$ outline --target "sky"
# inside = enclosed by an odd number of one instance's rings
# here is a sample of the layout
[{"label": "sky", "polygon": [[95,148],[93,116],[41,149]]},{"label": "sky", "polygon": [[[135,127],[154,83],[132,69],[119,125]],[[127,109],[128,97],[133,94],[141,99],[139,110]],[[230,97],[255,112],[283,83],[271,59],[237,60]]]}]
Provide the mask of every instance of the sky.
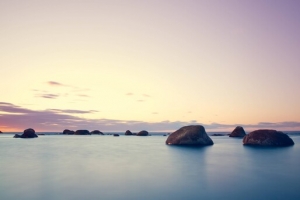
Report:
[{"label": "sky", "polygon": [[300,1],[294,0],[146,0],[0,0],[0,131],[21,131],[30,127],[38,131],[61,131],[66,128],[75,130],[82,129],[108,131],[142,130],[157,131],[172,131],[186,125],[201,124],[209,131],[224,131],[231,130],[238,125],[243,125],[246,131],[262,128],[282,130],[300,130],[300,77]]}]

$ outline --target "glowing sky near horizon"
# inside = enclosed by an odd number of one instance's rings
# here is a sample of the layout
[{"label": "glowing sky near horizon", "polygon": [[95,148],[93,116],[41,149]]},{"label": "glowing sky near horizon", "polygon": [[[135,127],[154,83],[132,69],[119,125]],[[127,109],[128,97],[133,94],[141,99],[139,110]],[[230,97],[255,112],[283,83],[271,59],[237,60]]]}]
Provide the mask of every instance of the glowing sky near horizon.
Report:
[{"label": "glowing sky near horizon", "polygon": [[[285,129],[300,130],[300,92],[299,88],[300,84],[300,1],[292,0],[171,0],[149,1],[127,0],[87,1],[71,0],[34,1],[30,0],[0,0],[0,93],[0,130],[22,130],[29,127],[35,127],[39,130],[60,130],[67,126],[76,126],[76,120],[82,121],[81,128],[92,129],[99,123],[98,129],[123,130],[122,125],[137,122],[150,125],[146,127],[152,130],[164,130],[177,129],[179,125],[195,123],[232,125],[233,124],[258,124],[262,122],[277,123],[289,122]],[[171,127],[163,127],[164,123],[180,122]],[[69,124],[63,121],[75,117]],[[56,116],[63,118],[55,121]]]}]

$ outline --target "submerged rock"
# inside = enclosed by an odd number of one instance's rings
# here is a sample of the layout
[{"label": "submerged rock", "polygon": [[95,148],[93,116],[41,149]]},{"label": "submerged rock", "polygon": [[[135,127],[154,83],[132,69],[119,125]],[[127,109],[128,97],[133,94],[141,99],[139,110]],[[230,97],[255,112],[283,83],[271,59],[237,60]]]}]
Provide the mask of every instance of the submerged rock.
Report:
[{"label": "submerged rock", "polygon": [[113,134],[113,136],[118,137],[120,135],[118,134]]},{"label": "submerged rock", "polygon": [[90,134],[95,134],[104,135],[101,131],[97,130],[92,131]]},{"label": "submerged rock", "polygon": [[228,136],[231,137],[244,137],[246,134],[243,128],[244,127],[238,126],[231,132],[232,133]]},{"label": "submerged rock", "polygon": [[135,135],[139,136],[148,136],[149,134],[147,131],[143,130],[141,131]]},{"label": "submerged rock", "polygon": [[77,131],[73,134],[76,135],[90,135],[90,132],[87,130],[75,130]]},{"label": "submerged rock", "polygon": [[72,135],[75,133],[73,130],[65,129],[63,132],[63,134]]},{"label": "submerged rock", "polygon": [[35,130],[31,128],[24,130],[23,134],[21,135],[15,134],[14,138],[37,138],[38,136],[35,132]]},{"label": "submerged rock", "polygon": [[125,135],[133,135],[133,133],[129,130],[128,129],[125,133]]},{"label": "submerged rock", "polygon": [[192,125],[188,126],[185,126],[170,134],[166,141],[166,144],[169,145],[213,145],[213,141],[211,139],[207,134],[204,127],[200,125]]},{"label": "submerged rock", "polygon": [[294,143],[293,141],[288,135],[281,132],[275,130],[261,129],[262,130],[257,130],[250,133],[246,135],[243,139],[243,144],[246,145],[266,146],[287,146],[294,145]]}]

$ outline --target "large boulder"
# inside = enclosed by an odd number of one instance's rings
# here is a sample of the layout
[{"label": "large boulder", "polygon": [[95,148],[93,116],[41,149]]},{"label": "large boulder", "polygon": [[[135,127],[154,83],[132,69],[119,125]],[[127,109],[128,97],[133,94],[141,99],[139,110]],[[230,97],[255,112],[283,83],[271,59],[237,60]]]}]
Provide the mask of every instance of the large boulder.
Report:
[{"label": "large boulder", "polygon": [[93,134],[104,135],[101,131],[97,130],[93,130],[95,131],[91,131],[90,134]]},{"label": "large boulder", "polygon": [[294,145],[294,143],[292,139],[287,135],[281,132],[275,130],[261,129],[262,130],[257,130],[250,133],[246,135],[243,139],[243,144],[246,145],[266,146],[287,146]]},{"label": "large boulder", "polygon": [[4,132],[0,131],[0,134]]},{"label": "large boulder", "polygon": [[75,130],[77,131],[73,134],[76,135],[90,135],[90,132],[87,130]]},{"label": "large boulder", "polygon": [[133,133],[129,130],[128,129],[125,133],[125,135],[133,135]]},{"label": "large boulder", "polygon": [[148,136],[149,134],[147,131],[143,130],[139,132],[135,135],[140,136]]},{"label": "large boulder", "polygon": [[31,128],[24,130],[23,134],[21,135],[15,134],[14,138],[37,138],[38,136],[35,132],[35,130]]},{"label": "large boulder", "polygon": [[65,129],[63,132],[63,134],[72,135],[74,135],[75,132],[73,130]]},{"label": "large boulder", "polygon": [[243,128],[244,127],[238,126],[230,133],[229,137],[244,137],[246,134]]},{"label": "large boulder", "polygon": [[207,134],[204,127],[200,125],[192,125],[188,126],[185,126],[170,134],[166,141],[166,144],[169,145],[212,145],[214,144],[210,137]]}]

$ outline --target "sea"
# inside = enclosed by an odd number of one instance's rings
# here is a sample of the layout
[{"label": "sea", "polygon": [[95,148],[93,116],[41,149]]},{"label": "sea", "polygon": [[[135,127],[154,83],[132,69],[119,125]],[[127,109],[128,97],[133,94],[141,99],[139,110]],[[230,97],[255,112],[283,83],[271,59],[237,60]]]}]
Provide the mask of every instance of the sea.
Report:
[{"label": "sea", "polygon": [[227,199],[254,200],[264,199],[300,200],[300,132],[289,132],[290,137],[294,140],[295,145],[288,147],[256,147],[244,146],[240,138],[231,138],[226,135],[222,136],[210,136],[214,142],[213,146],[195,147],[169,146],[164,144],[167,138],[166,133],[153,133],[149,136],[144,137],[134,136],[124,136],[121,132],[119,138],[111,135],[58,135],[54,133],[45,133],[34,139],[27,139],[13,138],[13,134],[0,134],[0,200],[7,200],[201,200]]}]

